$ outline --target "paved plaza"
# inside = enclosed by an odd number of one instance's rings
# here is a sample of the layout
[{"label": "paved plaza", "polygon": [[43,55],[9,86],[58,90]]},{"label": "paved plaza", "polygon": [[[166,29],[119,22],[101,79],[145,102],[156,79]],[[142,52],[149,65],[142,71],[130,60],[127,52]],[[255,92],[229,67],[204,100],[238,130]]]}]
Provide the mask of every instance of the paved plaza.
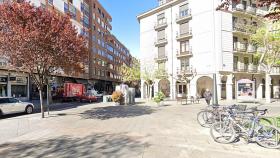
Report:
[{"label": "paved plaza", "polygon": [[[157,106],[153,103],[138,102],[136,106],[116,106],[112,103],[98,103],[74,107],[70,109],[52,111],[47,118],[41,119],[39,113],[35,114],[4,118],[0,120],[0,157],[5,158],[55,158],[59,157],[88,158],[225,158],[278,158],[280,154],[280,150],[272,150],[263,148],[254,143],[248,144],[243,140],[233,144],[219,144],[214,142],[209,134],[209,129],[200,127],[196,121],[196,115],[201,108],[205,107],[205,104],[181,105],[171,101],[166,103],[166,106]],[[277,102],[267,106],[260,106],[260,108],[270,108],[270,115],[280,115],[280,104]]]}]

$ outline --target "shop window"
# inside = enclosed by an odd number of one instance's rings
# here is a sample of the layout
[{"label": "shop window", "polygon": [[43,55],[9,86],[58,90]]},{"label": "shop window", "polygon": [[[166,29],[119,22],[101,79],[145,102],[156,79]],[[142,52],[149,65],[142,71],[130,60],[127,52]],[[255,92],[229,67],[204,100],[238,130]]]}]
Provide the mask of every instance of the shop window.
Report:
[{"label": "shop window", "polygon": [[23,97],[27,97],[27,86],[25,85],[12,85],[11,88],[11,92],[12,96],[18,98]]}]

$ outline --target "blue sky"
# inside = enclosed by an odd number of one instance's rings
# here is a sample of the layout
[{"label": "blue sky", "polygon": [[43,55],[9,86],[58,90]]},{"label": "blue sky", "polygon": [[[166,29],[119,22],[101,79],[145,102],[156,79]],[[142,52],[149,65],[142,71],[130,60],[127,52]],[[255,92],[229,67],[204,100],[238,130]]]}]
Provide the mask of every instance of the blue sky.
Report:
[{"label": "blue sky", "polygon": [[140,54],[139,49],[140,40],[139,38],[140,34],[139,33],[139,24],[136,18],[136,16],[157,6],[157,0],[99,0],[99,1],[103,6],[110,14],[111,15],[113,20],[112,23],[113,28],[112,32],[130,51],[133,56],[139,57]]}]

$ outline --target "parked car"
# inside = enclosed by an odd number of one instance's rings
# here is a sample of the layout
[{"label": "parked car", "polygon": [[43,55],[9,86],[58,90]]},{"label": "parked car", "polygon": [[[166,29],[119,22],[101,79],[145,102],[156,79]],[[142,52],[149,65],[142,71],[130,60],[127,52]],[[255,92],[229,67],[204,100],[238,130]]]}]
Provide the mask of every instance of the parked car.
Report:
[{"label": "parked car", "polygon": [[27,102],[23,102],[15,98],[9,97],[0,97],[0,116],[2,115],[18,113],[24,112],[28,114],[29,114],[33,113],[34,109],[34,105],[31,103]]},{"label": "parked car", "polygon": [[92,103],[90,102],[96,102],[97,101],[97,97],[94,95],[90,93],[87,93],[81,96],[80,97],[80,102],[85,101]]}]

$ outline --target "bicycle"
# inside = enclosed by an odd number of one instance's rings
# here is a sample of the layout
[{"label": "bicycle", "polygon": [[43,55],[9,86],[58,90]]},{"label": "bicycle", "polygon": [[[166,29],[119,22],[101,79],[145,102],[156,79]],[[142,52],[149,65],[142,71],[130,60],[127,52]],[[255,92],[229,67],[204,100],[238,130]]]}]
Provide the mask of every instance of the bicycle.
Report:
[{"label": "bicycle", "polygon": [[[250,141],[255,142],[259,145],[266,148],[272,148],[270,149],[280,148],[280,130],[273,126],[269,125],[264,125],[260,124],[260,115],[265,115],[267,111],[267,109],[263,110],[252,109],[252,111],[239,112],[235,112],[231,109],[230,108],[228,112],[229,114],[223,119],[225,120],[221,121],[215,123],[211,126],[210,131],[211,136],[216,142],[225,144],[232,143],[239,137],[244,136],[246,137],[248,144]],[[239,121],[238,118],[242,118]]]},{"label": "bicycle", "polygon": [[211,127],[211,125],[217,121],[218,121],[222,120],[225,112],[228,108],[234,109],[238,111],[245,111],[247,106],[245,105],[234,105],[236,104],[227,107],[225,106],[216,105],[208,106],[204,109],[201,110],[197,115],[197,120],[200,125],[207,128]]}]

